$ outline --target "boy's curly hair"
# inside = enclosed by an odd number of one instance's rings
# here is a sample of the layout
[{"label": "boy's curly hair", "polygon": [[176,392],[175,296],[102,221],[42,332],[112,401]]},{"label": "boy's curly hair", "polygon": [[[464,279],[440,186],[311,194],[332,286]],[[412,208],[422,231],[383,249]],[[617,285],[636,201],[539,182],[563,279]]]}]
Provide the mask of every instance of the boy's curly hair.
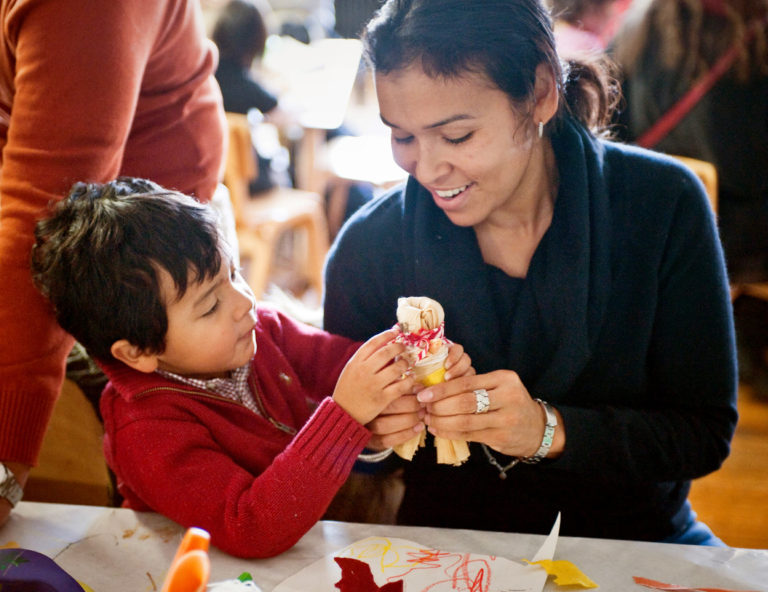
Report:
[{"label": "boy's curly hair", "polygon": [[174,281],[177,299],[184,295],[189,281],[195,282],[214,277],[220,268],[225,245],[219,235],[215,213],[212,209],[181,193],[167,190],[149,180],[127,177],[122,177],[105,184],[75,183],[67,197],[53,207],[50,216],[38,222],[35,232],[36,242],[32,249],[31,264],[33,281],[42,294],[51,302],[58,322],[98,359],[111,360],[110,348],[114,342],[123,339],[149,353],[163,353],[168,325],[166,307],[168,295],[161,293],[157,268],[165,269]]}]

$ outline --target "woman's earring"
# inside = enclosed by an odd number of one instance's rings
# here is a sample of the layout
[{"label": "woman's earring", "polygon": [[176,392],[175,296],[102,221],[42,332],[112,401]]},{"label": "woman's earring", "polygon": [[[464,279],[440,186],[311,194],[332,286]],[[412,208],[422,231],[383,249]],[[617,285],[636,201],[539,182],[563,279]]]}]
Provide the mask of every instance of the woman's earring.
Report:
[{"label": "woman's earring", "polygon": [[541,139],[543,137],[544,125],[543,121],[540,121],[538,124],[538,137]]}]

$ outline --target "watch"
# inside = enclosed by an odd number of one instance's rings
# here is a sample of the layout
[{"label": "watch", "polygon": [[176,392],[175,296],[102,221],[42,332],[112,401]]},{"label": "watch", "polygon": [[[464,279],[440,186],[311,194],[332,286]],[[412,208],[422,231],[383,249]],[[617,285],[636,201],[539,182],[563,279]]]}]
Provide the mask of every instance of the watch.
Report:
[{"label": "watch", "polygon": [[13,508],[22,498],[23,494],[23,490],[14,476],[13,472],[4,464],[0,461],[0,497],[5,498],[11,505]]}]

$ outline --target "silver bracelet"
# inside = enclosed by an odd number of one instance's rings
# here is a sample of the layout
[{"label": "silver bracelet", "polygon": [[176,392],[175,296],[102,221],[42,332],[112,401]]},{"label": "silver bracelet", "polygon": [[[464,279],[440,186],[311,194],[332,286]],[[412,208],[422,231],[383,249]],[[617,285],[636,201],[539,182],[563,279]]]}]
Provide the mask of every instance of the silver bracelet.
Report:
[{"label": "silver bracelet", "polygon": [[384,460],[390,456],[393,452],[393,448],[388,448],[379,452],[371,453],[360,453],[358,456],[358,460],[365,462],[372,463],[380,462]]},{"label": "silver bracelet", "polygon": [[546,424],[540,447],[532,456],[522,458],[521,462],[528,464],[536,464],[546,457],[552,445],[554,438],[555,430],[558,424],[556,415],[552,407],[546,402],[536,398],[535,400],[544,410],[546,417]]}]

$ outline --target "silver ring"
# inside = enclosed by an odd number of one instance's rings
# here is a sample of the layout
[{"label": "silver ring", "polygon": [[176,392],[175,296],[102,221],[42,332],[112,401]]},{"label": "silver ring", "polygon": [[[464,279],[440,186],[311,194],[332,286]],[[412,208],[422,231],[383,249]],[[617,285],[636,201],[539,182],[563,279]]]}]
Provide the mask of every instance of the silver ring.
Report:
[{"label": "silver ring", "polygon": [[476,405],[475,413],[478,414],[484,413],[488,411],[490,407],[489,395],[486,389],[478,389],[473,391],[475,395]]}]

